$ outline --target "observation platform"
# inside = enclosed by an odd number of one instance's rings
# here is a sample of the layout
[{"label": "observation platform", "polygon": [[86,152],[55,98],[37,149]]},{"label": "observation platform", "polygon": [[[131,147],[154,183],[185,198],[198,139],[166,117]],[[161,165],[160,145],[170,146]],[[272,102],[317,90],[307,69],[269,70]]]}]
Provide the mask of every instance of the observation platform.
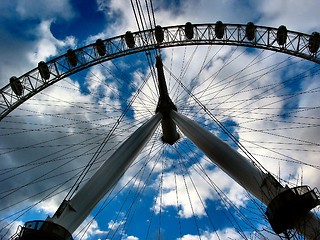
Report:
[{"label": "observation platform", "polygon": [[308,186],[300,186],[296,187],[287,189],[274,198],[269,204],[267,208],[266,213],[267,217],[274,232],[278,234],[282,233],[290,229],[294,229],[296,224],[312,209],[318,205],[320,205],[320,196],[319,192],[317,188],[312,189]]},{"label": "observation platform", "polygon": [[12,236],[9,240],[73,240],[72,236],[67,229],[55,223],[41,220],[34,220],[36,221],[32,221],[26,222],[24,226],[20,226],[16,234]]}]

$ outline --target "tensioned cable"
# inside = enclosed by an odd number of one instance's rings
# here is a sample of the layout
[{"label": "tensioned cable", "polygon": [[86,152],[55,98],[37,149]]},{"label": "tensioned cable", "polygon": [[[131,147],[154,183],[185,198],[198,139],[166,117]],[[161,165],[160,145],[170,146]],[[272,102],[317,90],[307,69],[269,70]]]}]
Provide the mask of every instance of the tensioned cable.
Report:
[{"label": "tensioned cable", "polygon": [[[1,170],[6,171],[1,173],[1,175],[6,174],[13,170],[16,170],[23,167],[30,166],[37,166],[54,161],[55,162],[59,161],[59,159],[66,159],[64,156],[71,153],[75,152],[78,150],[82,149],[81,145],[80,147],[78,146],[89,142],[87,141],[92,140],[96,138],[96,136],[93,137],[88,139],[86,139],[79,143],[75,144],[78,148],[70,150],[68,153],[64,152],[63,155],[57,156],[56,156],[55,155],[60,152],[62,153],[64,150],[68,150],[69,149],[68,146],[62,145],[65,148],[60,149],[60,150],[53,153],[51,153],[45,156],[43,156],[32,161],[22,165],[4,169]],[[47,160],[44,162],[43,160],[49,157],[49,156],[55,156],[54,158],[51,159],[53,160]],[[84,152],[83,153],[83,154],[87,154],[88,153],[92,150],[96,148],[94,147]],[[99,139],[92,142],[97,144],[99,142],[100,144],[101,139]],[[111,137],[110,140],[113,138],[115,137]],[[129,127],[132,128],[132,126]]]},{"label": "tensioned cable", "polygon": [[[138,185],[136,188],[137,189],[130,206],[129,209],[125,215],[123,219],[126,219],[125,223],[124,223],[122,228],[122,232],[125,232],[129,227],[133,220],[138,208],[141,204],[142,200],[142,196],[147,187],[152,175],[154,172],[155,168],[159,162],[158,162],[160,159],[160,154],[159,154],[162,150],[163,149],[163,145],[158,143],[157,149],[153,150],[155,143],[159,140],[155,138],[148,154],[149,159],[146,158],[145,162],[143,165],[141,169],[143,169]],[[155,161],[149,173],[146,172],[147,166],[147,165],[151,163],[153,159],[157,154],[159,156]],[[143,177],[145,173],[147,174],[146,178],[143,183]],[[151,156],[151,152],[155,151],[156,150],[157,150],[154,154],[154,156]],[[136,202],[135,207],[134,209],[134,203]]]},{"label": "tensioned cable", "polygon": [[[69,150],[68,146],[64,146],[64,148],[60,149],[60,150],[53,153],[49,153],[49,154],[40,158],[34,160],[23,165],[18,166],[7,169],[4,170],[11,170],[9,169],[15,170],[21,167],[35,165],[40,165],[44,162],[40,160],[42,160],[50,156],[53,156],[60,152],[62,153],[65,150]],[[59,156],[66,156],[64,155],[69,154],[76,151],[80,149],[82,149],[81,145],[79,148],[73,149],[66,153],[66,152],[63,153],[64,154]],[[98,136],[93,136],[92,138],[86,139],[79,143],[78,144],[84,143],[94,139]],[[83,153],[87,153],[95,148],[94,146],[93,148],[92,148],[85,152]],[[55,159],[56,162],[60,157],[56,156],[55,155]],[[101,140],[99,139],[94,142],[96,143]],[[29,145],[28,148],[35,145]],[[114,137],[110,137],[110,141],[112,138]],[[60,140],[62,138],[56,138]],[[52,141],[52,138],[51,140],[48,141]],[[77,143],[76,146],[78,146]],[[6,173],[9,171],[5,172]],[[130,127],[132,127],[131,125]]]},{"label": "tensioned cable", "polygon": [[[233,57],[233,56],[236,52],[238,48],[238,46],[233,49],[232,50],[231,54],[229,54],[228,58],[224,61],[222,66],[219,68],[217,72],[213,74],[214,76],[214,78],[212,78],[210,84],[209,82],[209,86],[213,83],[218,76],[226,67],[232,63],[242,55],[246,52],[246,49],[239,53],[237,56]],[[201,98],[204,93],[204,92],[197,98],[201,99]],[[212,96],[212,99],[216,98],[214,97],[216,96]],[[224,84],[226,85],[230,84],[228,83]],[[215,94],[217,95],[220,93]],[[223,90],[222,88],[221,92]]]},{"label": "tensioned cable", "polygon": [[[137,180],[138,176],[140,173],[145,171],[145,167],[152,159],[149,159],[148,161],[147,157],[144,164],[143,162],[143,165],[144,167],[140,168],[138,172],[134,174],[134,175],[118,192],[113,195],[115,196],[111,198],[113,199],[109,199],[111,195],[111,193],[108,193],[108,195],[103,202],[101,206],[95,215],[92,219],[88,224],[94,220],[111,202],[114,198],[120,194],[129,184],[131,182],[135,179],[135,181]],[[150,157],[151,152],[154,151],[158,152],[162,149],[162,145],[159,145],[155,148],[152,147],[149,151],[148,149],[148,154]],[[146,181],[148,181],[159,159],[157,160],[156,160],[154,165],[151,171],[148,176]],[[156,139],[154,139],[153,144],[156,143]],[[87,226],[86,226],[79,232],[82,232],[85,227],[89,227]],[[130,168],[135,165],[136,164],[132,164],[130,167]],[[122,221],[125,219],[126,215],[125,215],[122,220]],[[144,185],[144,188],[146,187],[146,182]],[[116,183],[113,188],[113,190],[116,185]],[[133,183],[132,186],[136,184],[134,183]],[[145,189],[140,190],[143,192],[143,190]],[[120,210],[119,213],[121,212]]]},{"label": "tensioned cable", "polygon": [[65,199],[66,200],[71,198],[79,186],[81,182],[94,163],[97,158],[104,147],[107,143],[112,134],[120,123],[123,118],[124,118],[125,114],[129,109],[134,101],[137,97],[139,93],[145,84],[146,83],[146,79],[141,85],[139,89],[132,98],[128,104],[126,108],[122,113],[115,124],[114,124],[112,128],[108,133],[106,137],[101,144],[94,155],[89,162],[86,169],[85,169],[83,173],[77,180],[74,185],[74,186],[66,196]]},{"label": "tensioned cable", "polygon": [[[184,168],[185,170],[186,168],[186,172],[195,191],[196,191],[198,198],[199,199],[204,210],[214,231],[215,231],[217,238],[220,240],[220,238],[218,234],[217,229],[214,224],[205,205],[203,200],[199,193],[199,192],[194,182],[194,181],[191,176],[190,172],[189,172],[187,167],[183,161],[179,161],[179,164],[182,164]],[[183,159],[183,157],[178,150],[176,146],[174,146],[174,148],[179,157],[177,158],[180,159],[178,160]],[[192,152],[192,154],[196,154],[194,150],[193,152],[191,148],[189,148],[190,152]],[[194,162],[192,157],[191,156],[191,161]],[[185,154],[187,155],[186,152]]]},{"label": "tensioned cable", "polygon": [[[79,235],[85,228],[89,229],[88,228],[92,222],[92,221],[96,219],[98,215],[100,215],[105,208],[122,192],[123,192],[132,181],[136,181],[138,177],[138,175],[142,172],[140,171],[144,171],[144,168],[140,168],[131,178],[131,179],[115,193],[112,195],[111,195],[117,185],[117,184],[114,185],[112,189],[105,198],[101,206],[97,212],[92,218],[89,223],[85,226],[79,231]],[[155,162],[154,166],[149,174],[148,180],[149,179],[158,161],[155,161]],[[159,152],[162,148],[162,146],[160,145],[153,151],[155,151]],[[150,159],[151,160],[146,159],[146,163],[143,164],[145,165],[152,160]],[[130,168],[135,165],[133,163],[130,167]],[[134,184],[135,183],[132,183],[132,187]],[[149,151],[148,151],[149,153],[151,152]]]},{"label": "tensioned cable", "polygon": [[[10,195],[20,190],[25,187],[30,185],[33,184],[37,183],[40,179],[42,179],[47,176],[48,173],[46,171],[45,173],[32,180],[31,182],[23,184],[18,187],[14,189],[6,190],[5,192],[1,192],[1,194],[6,193],[5,195],[0,197],[0,199],[2,199],[9,196]],[[65,166],[79,157],[75,157],[77,158],[72,158],[69,160],[65,162],[64,162],[58,166],[53,169],[50,169],[50,173],[54,172],[55,170],[59,169],[63,166]],[[34,167],[33,167],[28,170],[33,170],[36,168]],[[12,177],[15,177],[19,174],[16,174]],[[9,179],[7,176],[7,178],[3,180],[5,180]],[[25,171],[21,172],[24,173],[25,173]],[[86,169],[85,167],[84,170]],[[46,179],[42,180],[43,181]]]},{"label": "tensioned cable", "polygon": [[[140,0],[136,0],[136,8],[134,5],[133,0],[130,0],[131,4],[134,14],[138,28],[140,32],[142,31],[144,35],[143,41],[146,42],[148,42],[149,36],[147,36],[145,31],[147,28],[146,20],[145,20],[143,8],[142,8]],[[150,51],[145,51],[147,59],[148,64],[152,75],[155,86],[156,91],[157,89],[157,84],[155,70],[151,56],[152,52]],[[158,55],[160,55],[160,51],[158,48]],[[149,23],[151,24],[150,26],[152,29],[152,22]],[[155,17],[154,20],[154,28],[155,26]],[[149,9],[146,10],[149,12]],[[152,13],[153,15],[154,17],[154,13]],[[151,7],[153,7],[152,4]],[[152,40],[152,39],[153,38],[149,39]]]},{"label": "tensioned cable", "polygon": [[[55,187],[56,186],[53,186],[40,192],[38,192],[31,196],[27,196],[26,198],[22,199],[20,199],[16,202],[11,203],[11,205],[6,207],[1,208],[0,211],[1,212],[3,211],[11,208],[26,201],[31,199],[44,193]],[[85,166],[82,166],[80,167],[60,173],[60,174],[49,177],[43,180],[43,181],[51,179],[57,177],[60,179],[61,176],[68,173],[78,171],[74,176],[73,178],[70,178],[70,181],[82,172],[82,171]],[[58,192],[61,193],[66,190],[71,188],[72,187],[67,187],[65,190]],[[64,183],[65,185],[67,181],[64,181]],[[88,179],[84,180],[87,181]],[[54,196],[57,195],[56,193]],[[15,212],[14,216],[16,214]],[[0,221],[1,222],[3,219]]]},{"label": "tensioned cable", "polygon": [[[258,232],[258,230],[251,222],[248,218],[248,217],[243,214],[240,210],[228,197],[217,185],[210,177],[205,169],[205,168],[201,163],[200,161],[196,162],[194,158],[190,158],[193,165],[191,166],[202,179],[218,194],[222,201],[226,201],[226,198],[229,203],[225,203],[225,204],[230,205],[237,211],[243,221],[254,230]],[[191,142],[187,140],[185,144],[189,151],[193,152],[194,156],[195,155],[197,154],[199,159],[204,159],[199,155],[200,151],[195,151],[193,150],[194,146],[191,146]],[[253,202],[255,202],[255,199],[249,194],[248,193],[248,198]],[[207,162],[209,165],[216,166],[212,161],[208,160]],[[200,172],[195,168],[196,165],[198,169],[199,168]],[[201,173],[205,174],[204,175],[203,177]],[[237,224],[239,228],[241,226]],[[233,216],[232,212],[230,214]],[[237,221],[235,218],[233,220]],[[185,151],[183,148],[182,151]],[[186,152],[184,153],[187,154]]]},{"label": "tensioned cable", "polygon": [[[235,105],[225,110],[226,111],[232,110],[233,107],[238,107],[243,104],[246,103],[248,104],[243,106],[242,107],[246,108],[254,103],[258,102],[259,100],[263,99],[267,96],[271,94],[270,91],[271,89],[272,91],[273,89],[272,94],[274,94],[282,90],[283,89],[285,89],[285,84],[289,83],[293,83],[298,77],[297,75],[296,77],[288,79],[279,83],[269,85],[265,86],[270,88],[268,88],[262,92],[255,95],[249,99],[244,99],[246,100],[239,102],[238,100],[238,104]],[[251,109],[251,111],[257,109],[272,105],[273,104],[277,102],[272,102],[273,103],[266,104],[262,106],[259,106],[259,108],[255,108]],[[286,99],[281,99],[277,101],[279,102],[281,101],[288,100]],[[276,86],[280,86],[275,91],[274,87]],[[290,65],[286,65],[286,67],[287,67],[293,64],[288,64]],[[302,73],[298,75],[302,75],[304,73]],[[232,114],[235,111],[231,111]],[[264,75],[267,74],[266,72]],[[307,72],[307,71],[308,70],[304,71]],[[246,113],[250,111],[245,112]]]},{"label": "tensioned cable", "polygon": [[[146,234],[146,239],[149,239],[149,237],[151,226],[153,222],[154,216],[156,213],[157,198],[158,197],[155,197],[153,201],[153,206],[151,212],[151,216],[149,218],[149,223]],[[161,148],[161,154],[158,155],[157,162],[158,163],[162,157],[164,152],[164,148]],[[160,180],[158,185],[156,196],[157,196],[160,194],[161,184],[162,184]],[[154,168],[156,165],[155,163]],[[161,210],[161,205],[160,208]]]},{"label": "tensioned cable", "polygon": [[[119,84],[120,85],[119,90],[120,88],[122,92],[126,90],[127,86],[135,86],[138,90],[139,88],[134,82],[129,80],[129,79],[120,69],[114,62],[115,61],[111,61],[111,62],[121,74],[122,75],[121,82],[119,79],[111,70],[111,69],[106,67],[105,64],[100,63],[102,67],[108,71]],[[91,71],[90,70],[91,75],[95,77],[97,82],[101,83],[102,86],[107,86],[109,90],[110,88],[112,92],[119,97],[119,99],[123,101],[124,103],[128,99],[123,99],[117,90],[119,89],[117,88],[116,88],[105,82],[107,81],[102,81],[98,76]],[[153,101],[142,91],[140,92],[150,100],[150,104]],[[82,90],[77,86],[73,84],[72,85],[81,92]],[[141,79],[149,78],[149,74],[145,77],[144,77],[140,75]],[[124,80],[128,83],[123,88],[124,84],[122,80]],[[131,95],[131,92],[126,92],[128,97],[129,96]],[[140,102],[143,103],[141,104],[146,105],[145,100]],[[114,104],[108,106],[111,108],[114,108]],[[93,94],[90,92],[89,90],[89,94]],[[100,98],[99,94],[97,97]],[[80,75],[80,73],[77,74]],[[121,107],[121,106],[122,105],[118,106]],[[116,110],[118,110],[117,107]],[[152,76],[152,71],[151,74]]]},{"label": "tensioned cable", "polygon": [[[218,90],[212,98],[212,99],[216,99],[219,94],[229,86],[239,75],[250,67],[256,64],[255,62],[256,58],[257,60],[263,52],[262,50],[258,55],[254,58],[243,68],[234,75],[222,88]],[[244,53],[246,51],[244,51],[235,58],[232,61],[236,59]],[[217,76],[216,74],[215,77],[211,82],[209,85],[210,86],[214,81]],[[236,95],[239,91],[237,91],[237,92],[230,96],[230,98]],[[248,88],[246,87],[253,83],[250,83],[250,84],[243,87],[243,89]],[[200,100],[203,95],[202,93],[199,97]],[[224,102],[228,100],[227,98]],[[218,104],[215,108],[219,106]],[[219,103],[222,104],[223,102]],[[257,78],[256,82],[258,80]],[[211,101],[207,102],[210,103],[210,102]],[[220,70],[219,71],[220,73]]]},{"label": "tensioned cable", "polygon": [[[128,84],[133,86],[137,89],[139,88],[137,84],[136,84],[132,81],[130,81],[128,77],[127,77],[125,72],[124,72],[119,68],[117,64],[116,64],[112,61],[111,61],[115,68],[121,73],[122,77],[121,79],[126,79],[128,83]],[[155,75],[153,67],[146,77],[142,76],[143,75],[139,72],[141,71],[134,71],[139,75],[141,79],[148,78],[150,74],[153,79],[155,78]],[[150,102],[151,103],[156,104],[155,101],[155,99],[148,95],[142,91],[141,90],[141,94],[147,98]],[[150,92],[153,96],[157,95],[153,92],[155,91],[148,85],[150,84],[146,84],[146,85],[150,91]],[[134,68],[130,61],[125,63],[128,64],[133,70]],[[141,104],[145,104],[145,100],[141,102],[143,103]],[[105,67],[105,65],[103,64],[101,65]],[[148,60],[150,60],[149,57]],[[122,81],[117,81],[120,82]],[[149,65],[150,67],[150,64]]]},{"label": "tensioned cable", "polygon": [[[223,66],[217,71],[205,79],[200,81],[202,84],[199,84],[197,87],[196,85],[192,91],[193,92],[195,92],[194,94],[198,96],[200,93],[200,97],[197,98],[201,99],[203,97],[205,92],[212,87],[210,87],[220,72],[226,67],[230,64],[238,57],[244,53],[245,52],[243,52],[234,59],[229,62],[228,61],[228,60],[225,61]],[[213,61],[213,59],[221,50],[223,46],[209,59],[209,60],[200,70],[195,77],[194,76],[191,82],[192,82],[199,77],[204,68]],[[210,80],[213,76],[215,76],[214,77],[206,88],[206,90],[204,90],[196,92],[196,90],[198,87]],[[241,70],[235,73],[228,77],[226,78],[230,78],[232,75],[234,79],[238,79],[235,77],[245,70]],[[227,79],[224,79],[220,81],[221,84],[219,85],[225,85],[224,81]],[[217,97],[213,97],[210,95],[210,99],[211,101]],[[219,91],[222,91],[220,90],[216,92],[216,95],[218,95]],[[217,82],[215,85],[217,87],[219,86]],[[233,53],[235,53],[236,49],[234,49]],[[210,91],[210,94],[214,94],[212,93],[212,91]],[[229,59],[232,57],[230,56],[228,59]],[[178,79],[181,79],[179,76]],[[226,86],[223,87],[226,88]],[[207,53],[208,55],[208,50]],[[254,65],[253,63],[252,66]],[[247,67],[248,68],[250,65]],[[209,102],[208,105],[210,102],[209,100]]]},{"label": "tensioned cable", "polygon": [[[54,193],[59,189],[67,183],[65,182],[71,181],[74,176],[72,176],[72,177],[60,184],[51,188],[55,190],[53,190],[48,194],[41,199],[34,203],[30,206],[29,206],[23,210],[19,211],[21,212],[23,212],[19,215],[9,223],[0,229],[0,233],[1,232],[9,226],[15,221],[19,219],[22,216],[28,212],[36,206],[40,204],[42,202],[64,191],[65,190],[60,191],[59,193],[53,194]],[[5,236],[7,235],[10,229],[9,227],[4,235]],[[16,215],[17,215],[17,213],[13,214]]]},{"label": "tensioned cable", "polygon": [[[244,90],[240,91],[242,90],[239,90],[235,93],[230,94],[230,97],[226,100],[225,100],[218,105],[218,106],[225,102],[236,94],[240,93]],[[244,89],[253,83],[252,81],[250,84],[245,86],[246,87],[242,87],[242,89]],[[205,105],[207,105],[211,102],[213,98],[210,97],[210,99],[208,103]],[[263,75],[260,75],[259,79],[260,78],[266,74],[265,72]],[[273,66],[277,66],[275,63]],[[279,67],[276,69],[274,70],[277,70],[279,69]],[[213,99],[217,99],[217,95],[216,97]],[[268,73],[271,71],[269,70],[267,73]],[[221,97],[225,97],[226,96],[221,96]],[[237,74],[233,74],[233,76],[235,75]],[[251,72],[249,75],[252,74]],[[253,63],[252,67],[254,65]],[[243,70],[244,69],[240,70],[243,71]],[[230,103],[230,101],[227,102]],[[217,107],[216,105],[215,109]],[[260,69],[259,71],[261,71]],[[247,81],[246,79],[245,81]],[[238,82],[237,84],[239,84]],[[197,95],[196,93],[195,95]],[[225,95],[227,96],[229,95]],[[256,82],[256,79],[255,80]]]},{"label": "tensioned cable", "polygon": [[[238,79],[237,76],[247,69],[262,61],[264,59],[262,59],[255,63],[253,63],[254,60],[258,58],[259,54],[248,64],[243,68],[230,76],[220,81],[222,87],[223,86],[221,89],[216,91],[214,96],[211,96],[212,92],[210,95],[210,99],[206,102],[206,106],[207,105],[215,99],[217,99],[218,95],[225,89],[227,89],[227,86],[232,82],[237,79]],[[213,76],[215,76],[211,81],[207,89],[210,89],[212,84],[218,75],[224,68],[230,64],[236,59],[243,54],[247,50],[245,50],[242,52],[237,56],[229,62],[228,61],[231,57],[231,56],[225,61],[223,66],[215,73],[213,74],[205,80],[203,81],[205,82],[211,78]],[[199,92],[193,94],[196,95],[199,100],[204,96],[205,91],[202,91],[202,94],[200,91],[200,96],[198,96]],[[219,107],[222,103],[226,102],[226,100],[224,100],[224,101],[214,107],[215,108]],[[239,92],[238,90],[236,93],[232,93],[230,98]],[[232,79],[226,82],[228,83],[223,82],[229,78],[231,78]],[[219,82],[215,84],[215,86],[219,86],[218,84]],[[275,53],[273,53],[268,56],[269,57]],[[257,81],[256,77],[254,81]],[[259,53],[262,54],[262,52]],[[245,88],[247,87],[246,85]]]},{"label": "tensioned cable", "polygon": [[161,167],[160,184],[159,188],[160,186],[159,192],[160,196],[158,197],[159,201],[159,217],[158,234],[158,239],[161,239],[162,220],[162,211],[163,193],[163,188],[164,182],[163,180],[164,176],[165,164],[165,160],[164,156],[162,156],[161,160]]},{"label": "tensioned cable", "polygon": [[176,200],[176,204],[178,215],[177,213],[178,217],[179,229],[180,238],[182,238],[182,234],[181,219],[179,212],[180,212],[179,199],[178,191],[177,180],[177,174],[175,166],[174,168],[174,180],[175,186]]},{"label": "tensioned cable", "polygon": [[[222,45],[213,55],[207,62],[206,64],[205,62],[206,60],[209,55],[211,48],[211,46],[208,46],[205,57],[204,59],[201,67],[197,74],[192,78],[189,85],[194,87],[193,92],[197,87],[195,84],[195,82],[199,77],[204,69],[209,65],[219,52],[223,49],[224,45]],[[181,70],[180,74],[177,78],[181,80],[184,78],[187,73],[187,71],[193,60],[195,56],[197,50],[199,46],[196,46],[188,60],[185,67],[182,69]],[[182,99],[181,100],[181,95],[183,92],[179,93],[181,94],[175,94],[176,96],[176,103],[178,104]],[[205,82],[209,80],[209,78],[208,77],[207,79],[202,82]],[[180,89],[177,86],[176,91]],[[186,51],[185,53],[184,51],[184,59],[185,57]],[[176,80],[174,84],[178,84]],[[170,76],[172,74],[171,70],[170,72]],[[185,104],[184,101],[183,104]]]},{"label": "tensioned cable", "polygon": [[[0,211],[2,211],[12,207],[25,201],[30,200],[30,198],[36,197],[39,196],[48,191],[56,188],[57,185],[54,185],[49,188],[35,194],[31,196],[26,197],[26,198],[14,203],[7,207],[1,209]],[[80,167],[73,170],[71,171],[78,170],[79,170],[75,175],[67,179],[58,184],[61,187],[65,185],[72,180],[79,174],[81,173],[81,170],[85,167]],[[9,215],[2,219],[0,221],[1,222],[14,216],[17,215],[22,212],[26,213],[25,211],[29,209],[30,208],[29,206],[27,207],[22,209],[10,215]],[[43,202],[43,201],[60,194],[71,188],[72,187],[67,187],[54,194],[52,193],[56,191],[53,191],[50,196],[50,197],[45,198],[44,200],[40,200],[39,203]],[[83,180],[85,181],[89,180],[87,179]],[[14,219],[13,221],[16,220],[18,219]],[[61,175],[64,174],[63,172]]]},{"label": "tensioned cable", "polygon": [[254,157],[242,144],[243,143],[239,142],[237,138],[220,122],[202,103],[187,87],[183,84],[181,80],[175,78],[176,82],[177,80],[181,86],[194,100],[208,115],[223,131],[223,132],[227,134],[230,139],[237,145],[250,160],[255,162],[259,165],[260,169],[262,169],[267,172],[267,171]]},{"label": "tensioned cable", "polygon": [[[152,160],[151,154],[154,150],[156,156],[163,148],[163,146],[159,144],[158,145],[156,149],[153,148],[156,142],[155,138],[152,145],[152,146],[148,152],[147,156],[143,157],[146,159],[141,167],[138,172],[138,173],[142,174],[141,175],[139,180],[139,174],[135,174],[135,180],[132,184],[132,188],[134,187],[136,190],[129,206],[122,218],[121,221],[125,223],[124,224],[120,226],[119,224],[118,228],[114,231],[112,238],[113,239],[116,233],[120,232],[122,236],[126,228],[128,228],[135,214],[137,208],[140,203],[138,199],[143,193],[146,188],[148,182],[155,168],[155,167],[160,159],[160,157],[156,159],[153,166],[146,179],[142,186],[141,185],[143,176],[146,171],[146,167]],[[119,213],[122,212],[122,208],[125,204],[122,204],[121,209],[118,210]],[[126,198],[125,201],[129,199],[129,194],[131,193],[128,193]],[[120,227],[122,227],[122,230],[120,230]],[[132,218],[129,220],[130,216]],[[135,183],[138,181],[138,184]],[[134,205],[136,205],[135,207],[134,209]],[[131,188],[129,191],[132,190]]]},{"label": "tensioned cable", "polygon": [[198,221],[194,210],[194,206],[193,206],[191,197],[186,180],[185,173],[188,174],[188,173],[187,169],[184,168],[182,162],[181,157],[178,157],[178,165],[180,166],[180,170],[182,175],[183,181],[187,195],[188,199],[191,209],[193,218],[196,228],[199,239],[201,240],[201,235]]},{"label": "tensioned cable", "polygon": [[[192,156],[190,159],[192,163],[191,168],[194,169],[197,174],[202,177],[206,183],[221,197],[221,194],[218,193],[219,190],[224,196],[224,198],[228,199],[230,205],[234,206],[232,207],[243,217],[241,217],[248,226],[251,226],[252,229],[257,230],[256,228],[247,217],[243,214],[241,212],[236,205],[232,203],[232,202],[223,192],[213,181],[209,176],[207,173],[205,169],[200,162],[196,162]],[[190,141],[186,141],[186,143],[185,144],[189,151],[193,153],[194,155],[198,155],[198,158],[200,159],[203,157],[199,155],[199,151],[195,151],[193,150],[194,146],[191,146]],[[216,166],[210,161],[208,161],[209,165]],[[207,212],[207,215],[211,222],[211,220],[210,215]],[[197,169],[193,166],[197,166],[199,168],[200,172]],[[201,173],[199,173],[201,172],[207,177],[203,177]],[[237,225],[240,230],[241,228],[239,224],[238,223]],[[187,156],[187,154],[183,148],[182,151],[186,154]],[[220,200],[224,201],[223,198]],[[235,218],[233,220],[237,221]],[[230,214],[232,215],[231,211]],[[243,236],[242,236],[242,237],[246,238]],[[208,181],[209,178],[209,183]]]},{"label": "tensioned cable", "polygon": [[[318,169],[318,167],[301,161],[295,159],[294,162],[300,164],[312,166]],[[279,154],[286,157],[287,158],[291,158],[292,160],[292,157],[290,157],[275,151],[273,151],[269,148],[263,147],[266,149]],[[256,144],[256,145],[261,147],[261,145]],[[282,180],[286,182],[288,182],[283,179]],[[285,160],[284,158],[283,160]],[[288,161],[287,159],[286,161]]]},{"label": "tensioned cable", "polygon": [[[49,190],[50,189],[46,189],[46,190],[43,191],[45,192]],[[75,176],[79,174],[80,174],[81,171],[79,171],[79,173],[75,175]],[[77,168],[80,169],[85,168],[83,167],[79,167],[81,168]],[[84,180],[87,181],[89,179]],[[73,169],[76,170],[78,169]],[[38,193],[37,195],[39,195]],[[15,214],[17,214],[16,212]],[[94,169],[93,168],[93,170],[94,170]],[[63,173],[62,172],[62,174],[63,174]],[[24,201],[24,200],[23,199],[23,201]],[[9,217],[10,217],[10,216],[9,215]]]},{"label": "tensioned cable", "polygon": [[[261,72],[266,69],[268,69],[277,64],[273,64],[273,65],[260,69],[256,70],[253,69],[253,70],[246,74],[238,77],[235,77],[245,70],[242,69],[224,78],[217,82],[212,86],[210,87],[209,85],[208,89],[210,90],[213,88],[217,88],[225,85],[225,81],[230,78],[234,78],[234,80],[238,80],[252,75],[258,73],[256,72]],[[268,55],[260,59],[254,63],[249,65],[250,66],[246,66],[246,70],[247,70],[269,58],[275,54],[274,52],[273,52]],[[215,72],[202,81],[202,83],[204,83],[208,81],[214,76],[218,73],[216,72]],[[228,87],[224,87],[227,89],[236,85],[242,84],[244,82],[248,80],[246,80],[244,81],[235,83],[235,85],[231,85]],[[203,90],[195,93],[196,95],[207,90]],[[259,55],[263,53],[265,51],[261,51]],[[196,88],[200,87],[200,85],[196,87]]]}]

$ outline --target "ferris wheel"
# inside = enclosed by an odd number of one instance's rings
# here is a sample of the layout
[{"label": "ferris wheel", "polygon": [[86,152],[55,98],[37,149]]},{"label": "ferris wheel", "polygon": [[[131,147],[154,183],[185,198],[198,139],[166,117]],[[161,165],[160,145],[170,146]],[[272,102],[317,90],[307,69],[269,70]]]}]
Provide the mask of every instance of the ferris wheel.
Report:
[{"label": "ferris wheel", "polygon": [[[181,239],[188,234],[201,239],[203,232],[212,231],[212,238],[220,239],[220,223],[215,221],[216,214],[233,226],[234,232],[244,239],[264,239],[274,235],[285,238],[300,239],[316,239],[320,233],[319,215],[317,211],[320,197],[317,188],[303,184],[301,169],[317,174],[320,168],[316,160],[320,144],[314,137],[319,128],[319,76],[320,70],[319,33],[306,34],[288,30],[284,25],[277,28],[245,24],[227,24],[220,21],[208,24],[187,24],[163,27],[150,20],[151,27],[95,42],[78,49],[70,49],[65,54],[46,62],[40,62],[36,68],[18,77],[11,77],[8,85],[2,88],[0,101],[2,137],[10,144],[0,153],[7,160],[24,157],[12,166],[1,170],[3,188],[1,201],[20,195],[15,202],[8,202],[4,210],[19,206],[20,210],[9,215],[2,231],[14,220],[46,201],[64,196],[61,204],[54,214],[46,219],[27,221],[11,239],[72,239],[72,235],[93,211],[93,217],[76,234],[80,240],[94,220],[100,218],[103,212],[117,212],[106,238],[124,239],[136,228],[143,229],[140,238],[162,238],[164,222],[169,220],[171,234]],[[226,177],[219,169],[235,180],[230,187],[218,182]],[[223,205],[223,209],[209,210],[209,205],[216,201]],[[241,199],[231,195],[243,187]],[[167,216],[170,207],[175,209],[175,216]],[[22,177],[25,181],[6,184]],[[37,192],[27,190],[40,186]],[[38,170],[34,177],[28,174]],[[148,65],[147,71],[140,65]]]}]

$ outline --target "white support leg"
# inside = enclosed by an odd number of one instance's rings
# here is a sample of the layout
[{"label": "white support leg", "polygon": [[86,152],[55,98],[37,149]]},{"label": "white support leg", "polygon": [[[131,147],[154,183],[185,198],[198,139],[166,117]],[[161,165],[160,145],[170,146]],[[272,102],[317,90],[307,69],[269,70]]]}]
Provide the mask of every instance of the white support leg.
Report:
[{"label": "white support leg", "polygon": [[[239,153],[206,129],[202,127],[194,121],[174,111],[170,111],[170,116],[184,134],[214,163],[224,171],[232,178],[264,204],[268,205],[272,199],[280,193],[284,188],[273,178],[259,169]],[[320,239],[320,219],[311,212],[305,215],[296,226],[296,230],[308,239],[313,240]]]},{"label": "white support leg", "polygon": [[93,209],[105,195],[121,177],[132,163],[149,140],[156,129],[162,117],[162,116],[159,112],[147,122],[136,130],[114,153],[98,170],[92,177],[75,195],[67,204],[62,213],[57,216],[55,215],[46,221],[52,221],[66,228],[70,233],[74,232],[90,213]]},{"label": "white support leg", "polygon": [[174,111],[171,111],[170,115],[181,131],[205,154],[208,158],[237,182],[262,202],[267,205],[282,189],[280,185],[272,181],[273,179],[256,167],[238,152],[233,149],[227,144],[206,129],[202,127],[194,121]]}]

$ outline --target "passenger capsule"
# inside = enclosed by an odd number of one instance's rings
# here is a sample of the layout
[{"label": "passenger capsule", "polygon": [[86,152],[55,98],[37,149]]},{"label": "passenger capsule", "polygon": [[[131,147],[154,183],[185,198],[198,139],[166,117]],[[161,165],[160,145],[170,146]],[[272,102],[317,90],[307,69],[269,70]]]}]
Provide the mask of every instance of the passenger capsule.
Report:
[{"label": "passenger capsule", "polygon": [[131,31],[127,31],[125,34],[125,39],[126,43],[129,48],[134,48],[135,44],[135,40],[133,35]]},{"label": "passenger capsule", "polygon": [[10,78],[10,86],[12,90],[17,96],[21,96],[23,91],[23,87],[21,83],[17,77],[14,76]]},{"label": "passenger capsule", "polygon": [[99,55],[100,56],[104,56],[106,53],[106,47],[102,40],[101,39],[97,39],[94,46]]},{"label": "passenger capsule", "polygon": [[283,25],[282,25],[278,28],[277,33],[277,41],[279,45],[284,45],[286,43],[287,35],[287,28]]},{"label": "passenger capsule", "polygon": [[76,54],[74,50],[70,49],[67,52],[67,59],[69,63],[72,67],[75,67],[77,65],[78,61],[78,59]]},{"label": "passenger capsule", "polygon": [[186,38],[190,40],[193,39],[194,35],[194,31],[193,26],[191,22],[187,22],[185,25],[185,32]]},{"label": "passenger capsule", "polygon": [[161,26],[157,25],[155,28],[155,37],[158,44],[162,43],[164,39],[164,34],[163,30]]},{"label": "passenger capsule", "polygon": [[320,40],[320,34],[317,32],[313,32],[310,37],[309,40],[309,49],[311,53],[315,53],[319,50]]},{"label": "passenger capsule", "polygon": [[50,73],[49,69],[47,65],[44,61],[42,61],[38,63],[38,68],[40,75],[43,78],[41,79],[48,80],[50,77]]},{"label": "passenger capsule", "polygon": [[215,27],[215,34],[218,39],[222,39],[224,35],[225,26],[224,25],[221,21],[217,21]]},{"label": "passenger capsule", "polygon": [[256,28],[254,24],[255,23],[250,22],[248,23],[247,23],[245,31],[246,35],[246,37],[249,41],[253,41],[255,38],[255,34]]}]

